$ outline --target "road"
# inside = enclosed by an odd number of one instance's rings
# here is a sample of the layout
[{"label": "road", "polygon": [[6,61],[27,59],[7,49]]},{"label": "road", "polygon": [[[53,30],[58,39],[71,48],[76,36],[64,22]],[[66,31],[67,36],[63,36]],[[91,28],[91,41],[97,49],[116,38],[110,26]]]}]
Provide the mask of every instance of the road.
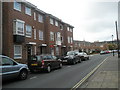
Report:
[{"label": "road", "polygon": [[55,70],[50,73],[37,73],[31,74],[29,75],[27,80],[20,81],[18,80],[10,81],[3,83],[3,88],[71,88],[78,82],[94,69],[97,65],[101,63],[104,59],[110,55],[110,54],[103,55],[95,54],[90,56],[90,60],[84,61],[81,63],[74,65],[64,65],[62,69],[59,69]]}]

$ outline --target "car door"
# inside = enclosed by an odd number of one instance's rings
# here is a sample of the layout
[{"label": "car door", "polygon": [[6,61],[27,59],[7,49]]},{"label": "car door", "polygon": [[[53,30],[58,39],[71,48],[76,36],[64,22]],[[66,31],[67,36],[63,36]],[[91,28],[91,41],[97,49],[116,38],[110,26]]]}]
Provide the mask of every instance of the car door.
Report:
[{"label": "car door", "polygon": [[75,53],[76,62],[80,61],[79,60],[79,54],[80,53],[76,52]]},{"label": "car door", "polygon": [[3,77],[2,75],[3,79],[15,77],[18,75],[19,70],[20,66],[19,68],[16,62],[15,62],[11,59],[7,57],[2,57],[2,73]]},{"label": "car door", "polygon": [[58,68],[60,64],[59,58],[58,60],[56,56],[52,56],[54,60],[55,67]]},{"label": "car door", "polygon": [[50,63],[52,70],[55,66],[55,62],[51,55],[47,55],[47,61]]}]

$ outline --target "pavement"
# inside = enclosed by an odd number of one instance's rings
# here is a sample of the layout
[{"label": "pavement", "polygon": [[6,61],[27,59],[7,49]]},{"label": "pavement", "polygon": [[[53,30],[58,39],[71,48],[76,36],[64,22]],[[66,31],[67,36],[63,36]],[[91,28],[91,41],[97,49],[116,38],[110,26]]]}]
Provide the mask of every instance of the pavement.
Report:
[{"label": "pavement", "polygon": [[116,56],[111,56],[113,55],[109,56],[106,60],[93,74],[86,80],[81,84],[82,85],[78,87],[81,88],[102,88],[100,89],[105,88],[120,89],[120,82],[119,84],[120,78],[119,79],[120,71],[118,75],[118,73],[119,69],[117,68],[120,68],[120,67],[119,65],[118,67],[118,63],[120,65],[120,57],[119,59],[116,54]]}]

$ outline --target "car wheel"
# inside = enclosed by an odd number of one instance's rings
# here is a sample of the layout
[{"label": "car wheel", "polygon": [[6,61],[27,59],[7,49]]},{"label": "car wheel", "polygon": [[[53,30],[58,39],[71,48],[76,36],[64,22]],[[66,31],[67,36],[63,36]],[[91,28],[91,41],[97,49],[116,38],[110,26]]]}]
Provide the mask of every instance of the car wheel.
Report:
[{"label": "car wheel", "polygon": [[78,62],[81,63],[81,59],[80,57]]},{"label": "car wheel", "polygon": [[25,80],[27,78],[28,74],[27,70],[22,70],[19,75],[19,79],[21,80]]},{"label": "car wheel", "polygon": [[74,60],[72,64],[75,65],[76,63]]},{"label": "car wheel", "polygon": [[59,68],[62,68],[62,63],[60,63],[59,66]]},{"label": "car wheel", "polygon": [[87,59],[89,60],[89,56]]},{"label": "car wheel", "polygon": [[86,59],[88,58],[84,57],[84,61],[88,60]]},{"label": "car wheel", "polygon": [[48,73],[51,72],[51,67],[49,66],[47,66],[47,71]]}]

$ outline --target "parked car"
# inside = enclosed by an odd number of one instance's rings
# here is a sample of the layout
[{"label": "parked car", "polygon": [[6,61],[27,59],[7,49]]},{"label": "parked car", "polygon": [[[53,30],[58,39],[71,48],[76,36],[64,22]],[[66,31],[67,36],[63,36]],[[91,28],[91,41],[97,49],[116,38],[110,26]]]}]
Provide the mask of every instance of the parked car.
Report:
[{"label": "parked car", "polygon": [[71,64],[75,64],[81,62],[81,60],[79,56],[77,55],[79,54],[74,51],[70,51],[66,53],[68,54],[67,55],[62,57],[63,58],[61,58],[63,63]]},{"label": "parked car", "polygon": [[48,72],[51,72],[52,69],[58,68],[62,68],[62,64],[61,60],[54,56],[49,54],[41,54],[43,55],[39,55],[31,56],[31,59],[29,61],[29,68],[31,72],[41,71],[45,71],[44,70]]},{"label": "parked car", "polygon": [[16,78],[17,78],[21,80],[25,80],[27,78],[29,69],[28,70],[28,66],[25,64],[21,64],[6,56],[0,55],[0,56],[1,61],[0,68],[2,71],[2,73],[0,75],[2,75],[3,82],[5,80]]},{"label": "parked car", "polygon": [[79,56],[80,56],[82,61],[85,60],[89,60],[89,55],[87,53],[83,52],[79,52]]}]

